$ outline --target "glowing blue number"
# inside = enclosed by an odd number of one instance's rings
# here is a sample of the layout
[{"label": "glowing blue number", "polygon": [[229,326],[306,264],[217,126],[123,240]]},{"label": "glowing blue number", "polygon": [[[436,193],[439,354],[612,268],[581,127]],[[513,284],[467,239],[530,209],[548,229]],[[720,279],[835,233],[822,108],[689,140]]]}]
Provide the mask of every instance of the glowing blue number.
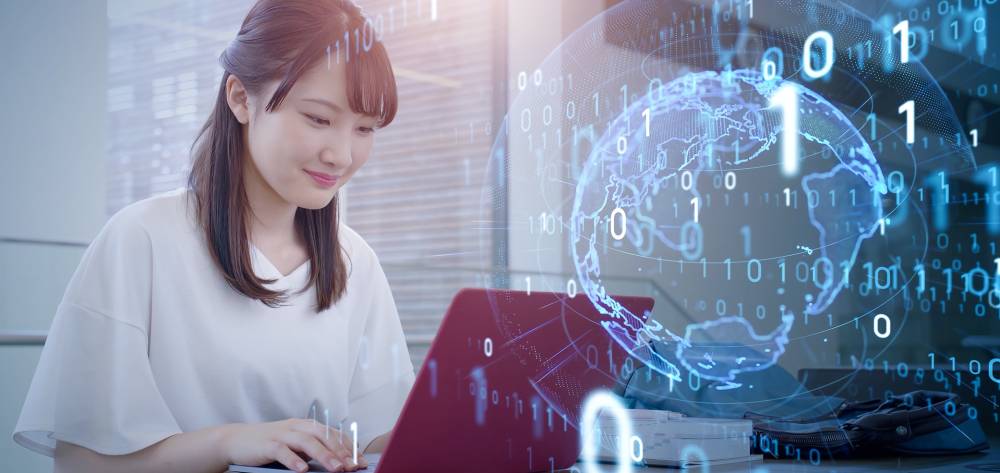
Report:
[{"label": "glowing blue number", "polygon": [[996,165],[992,165],[977,175],[977,181],[982,182],[986,185],[988,189],[985,193],[986,213],[986,224],[987,234],[994,235],[1000,234],[1000,188],[998,188],[998,170]]},{"label": "glowing blue number", "polygon": [[694,260],[701,256],[703,241],[703,233],[700,224],[693,221],[687,221],[681,226],[682,252],[683,256],[689,260]]},{"label": "glowing blue number", "polygon": [[[833,39],[830,33],[826,31],[818,31],[811,34],[805,41],[803,49],[803,69],[807,76],[814,79],[822,77],[831,71],[835,61]],[[814,69],[811,60],[811,51],[812,43],[820,39],[824,41],[824,57],[823,66],[818,70]]]},{"label": "glowing blue number", "polygon": [[689,171],[684,171],[681,175],[680,181],[682,190],[690,190],[693,186],[693,174]]},{"label": "glowing blue number", "polygon": [[905,113],[905,122],[906,144],[913,144],[915,141],[914,119],[915,103],[912,99],[903,103],[898,109],[898,113],[902,114]]},{"label": "glowing blue number", "polygon": [[731,170],[724,175],[724,187],[728,190],[734,190],[736,183],[736,176]]},{"label": "glowing blue number", "polygon": [[[944,172],[938,172],[935,174],[930,175],[925,178],[925,184],[933,190],[932,205],[932,219],[935,230],[940,232],[947,230],[948,218],[948,206],[950,199],[950,185],[947,184],[947,180]],[[940,185],[934,185],[934,180],[940,180]]]},{"label": "glowing blue number", "polygon": [[782,171],[785,176],[795,176],[798,171],[798,159],[799,149],[798,145],[799,121],[798,92],[795,85],[790,84],[784,84],[770,98],[770,107],[781,107],[782,121],[782,146],[781,150],[782,160]]},{"label": "glowing blue number", "polygon": [[892,32],[900,34],[900,63],[909,63],[909,25],[908,20],[904,20],[893,26]]},{"label": "glowing blue number", "polygon": [[749,258],[751,251],[751,230],[748,225],[744,225],[740,230],[741,235],[743,236],[744,242],[744,256]]},{"label": "glowing blue number", "polygon": [[784,61],[783,52],[780,48],[772,47],[763,52],[761,63],[761,73],[765,80],[770,80],[783,77],[783,63]]},{"label": "glowing blue number", "polygon": [[[609,228],[612,238],[616,240],[621,240],[625,238],[626,232],[626,215],[623,209],[617,208],[611,213],[611,217],[609,220]],[[616,231],[615,220],[615,215],[620,215],[620,219],[621,223],[619,227],[620,231]]]},{"label": "glowing blue number", "polygon": [[602,471],[596,466],[595,435],[595,429],[598,412],[603,411],[609,414],[614,418],[617,430],[618,445],[617,460],[619,473],[629,473],[633,472],[632,463],[633,453],[632,441],[633,437],[631,421],[625,408],[615,395],[607,391],[597,391],[587,397],[584,403],[580,427],[582,448],[581,459],[585,473],[595,473]]},{"label": "glowing blue number", "polygon": [[767,59],[763,59],[761,65],[762,71],[762,75],[765,80],[773,80],[777,75],[776,64],[772,61]]},{"label": "glowing blue number", "polygon": [[[879,339],[884,339],[890,336],[891,330],[891,319],[885,314],[879,314],[874,317],[873,324],[873,329],[875,334]],[[879,319],[884,320],[884,330],[879,330]]]},{"label": "glowing blue number", "polygon": [[631,457],[633,461],[637,463],[642,462],[644,455],[644,446],[642,441],[640,437],[633,435],[631,438],[631,442],[632,446],[630,450]]}]

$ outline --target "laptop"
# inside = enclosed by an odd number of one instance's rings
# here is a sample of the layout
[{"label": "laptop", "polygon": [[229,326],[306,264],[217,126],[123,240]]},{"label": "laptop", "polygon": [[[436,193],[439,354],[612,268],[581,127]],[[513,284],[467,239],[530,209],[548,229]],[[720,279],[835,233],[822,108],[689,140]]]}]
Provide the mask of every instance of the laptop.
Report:
[{"label": "laptop", "polygon": [[[451,302],[382,455],[366,455],[370,472],[391,473],[414,471],[473,471],[485,473],[540,472],[569,468],[576,462],[580,449],[577,425],[584,398],[595,390],[612,387],[634,362],[608,335],[600,323],[603,318],[586,296],[547,292],[468,288],[460,290]],[[653,298],[620,296],[615,299],[634,314],[646,315],[652,310]],[[280,466],[276,468],[230,465],[230,472],[269,473],[287,471]]]}]

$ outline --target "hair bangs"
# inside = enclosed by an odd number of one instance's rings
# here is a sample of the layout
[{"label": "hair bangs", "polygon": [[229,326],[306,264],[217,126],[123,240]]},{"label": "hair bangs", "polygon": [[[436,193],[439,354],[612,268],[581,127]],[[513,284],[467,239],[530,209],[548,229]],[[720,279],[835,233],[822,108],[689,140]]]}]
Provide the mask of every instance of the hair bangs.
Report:
[{"label": "hair bangs", "polygon": [[363,115],[375,117],[378,121],[378,126],[383,127],[392,122],[396,114],[398,105],[397,87],[392,67],[385,49],[381,42],[375,41],[370,49],[361,53],[347,61],[347,94],[349,106],[353,112]]}]

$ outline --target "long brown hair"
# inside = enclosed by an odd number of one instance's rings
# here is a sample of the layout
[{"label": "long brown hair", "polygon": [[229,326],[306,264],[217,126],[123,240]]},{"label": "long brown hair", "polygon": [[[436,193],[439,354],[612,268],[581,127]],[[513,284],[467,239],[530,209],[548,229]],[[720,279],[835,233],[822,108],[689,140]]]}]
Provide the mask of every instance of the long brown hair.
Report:
[{"label": "long brown hair", "polygon": [[[218,58],[224,70],[214,108],[195,140],[191,150],[193,162],[188,184],[196,196],[197,216],[214,259],[229,285],[239,292],[272,307],[280,306],[287,298],[285,292],[268,289],[264,285],[275,281],[257,277],[252,269],[247,218],[249,208],[243,177],[246,148],[241,124],[229,108],[226,97],[226,81],[233,74],[241,81],[248,93],[259,94],[266,84],[276,80],[281,81],[266,107],[268,113],[276,109],[302,74],[319,60],[331,60],[331,54],[336,53],[336,61],[346,61],[347,95],[352,112],[378,117],[378,126],[385,126],[393,120],[397,106],[396,84],[385,48],[377,38],[371,21],[366,19],[358,7],[349,0],[259,0],[249,11],[236,37]],[[295,229],[305,242],[311,263],[310,280],[303,289],[316,285],[317,313],[328,308],[342,296],[346,288],[347,270],[338,237],[337,196],[323,209],[296,209]]]}]

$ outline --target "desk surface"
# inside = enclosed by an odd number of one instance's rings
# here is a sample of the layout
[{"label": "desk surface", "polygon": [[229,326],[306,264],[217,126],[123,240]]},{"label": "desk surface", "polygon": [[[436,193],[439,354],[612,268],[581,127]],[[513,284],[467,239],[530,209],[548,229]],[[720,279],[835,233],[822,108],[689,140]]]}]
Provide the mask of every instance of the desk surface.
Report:
[{"label": "desk surface", "polygon": [[[813,465],[806,461],[780,460],[766,459],[762,462],[712,466],[704,469],[696,467],[684,471],[696,472],[729,473],[743,472],[750,473],[789,473],[793,472],[812,473],[834,472],[841,473],[890,471],[899,472],[942,473],[971,472],[1000,472],[1000,439],[991,439],[992,449],[985,453],[968,455],[952,456],[873,458],[854,460],[825,460],[818,465]],[[670,468],[646,467],[634,469],[635,472],[677,472],[682,470]],[[616,472],[616,465],[599,465],[598,471],[610,473]],[[582,465],[578,463],[570,472],[583,472]]]},{"label": "desk surface", "polygon": [[[766,459],[762,462],[758,462],[728,465],[713,465],[705,469],[696,467],[685,470],[690,472],[735,473],[817,473],[832,472],[843,473],[889,471],[898,472],[941,473],[970,472],[1000,472],[1000,438],[990,438],[992,448],[988,452],[979,454],[952,456],[872,458],[855,460],[825,460],[818,465],[813,465],[807,461],[780,460]],[[677,472],[683,471],[675,468],[646,467],[633,469],[637,472]],[[612,464],[599,464],[596,469],[602,473],[613,473],[617,471],[617,466]],[[572,473],[583,473],[583,467],[578,462],[573,469],[562,471]],[[371,472],[371,468],[362,471]]]}]

